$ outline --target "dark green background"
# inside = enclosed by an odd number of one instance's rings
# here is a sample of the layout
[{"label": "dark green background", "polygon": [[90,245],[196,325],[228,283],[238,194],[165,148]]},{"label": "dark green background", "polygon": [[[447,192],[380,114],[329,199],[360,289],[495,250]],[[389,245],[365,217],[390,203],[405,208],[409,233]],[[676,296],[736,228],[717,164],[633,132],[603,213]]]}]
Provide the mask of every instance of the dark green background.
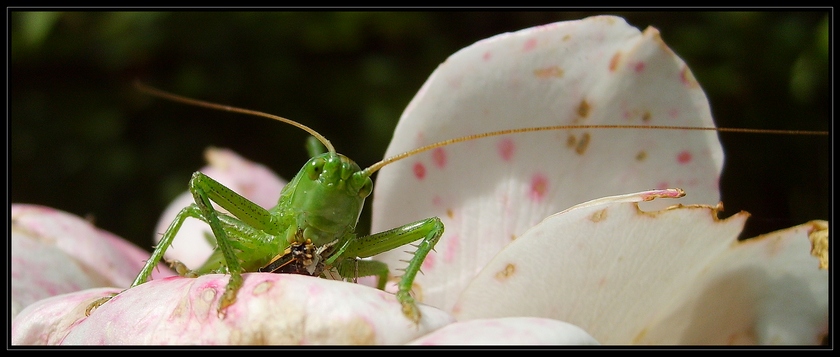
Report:
[{"label": "dark green background", "polygon": [[[498,34],[556,21],[584,18],[596,12],[465,12],[127,12],[11,13],[10,119],[11,201],[46,205],[93,218],[98,225],[149,249],[156,219],[173,196],[185,190],[191,172],[204,165],[202,152],[208,146],[228,147],[290,179],[306,159],[304,132],[269,120],[207,110],[154,99],[137,92],[130,86],[134,79],[183,95],[272,113],[300,121],[326,135],[339,150],[365,167],[381,158],[400,113],[436,66],[454,52],[479,40]],[[620,15],[641,29],[651,25],[660,29],[663,39],[686,61],[705,90],[719,126],[782,129],[828,130],[830,122],[828,12],[649,12],[599,13]],[[725,216],[745,209],[753,214],[747,235],[828,217],[829,201],[828,137],[804,137],[722,134],[728,161],[722,181]],[[360,231],[368,230],[369,215],[361,217]]]}]

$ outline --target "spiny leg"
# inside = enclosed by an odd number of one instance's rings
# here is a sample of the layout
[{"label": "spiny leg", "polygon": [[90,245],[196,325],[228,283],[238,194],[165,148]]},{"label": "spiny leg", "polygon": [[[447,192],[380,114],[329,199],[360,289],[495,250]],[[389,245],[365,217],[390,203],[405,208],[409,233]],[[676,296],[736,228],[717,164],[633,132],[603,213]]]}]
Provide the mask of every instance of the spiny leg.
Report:
[{"label": "spiny leg", "polygon": [[150,257],[129,288],[131,288],[147,282],[153,270],[161,260],[169,246],[171,245],[176,235],[186,218],[190,217],[198,219],[202,219],[202,215],[198,206],[193,204],[181,210],[167,229]]},{"label": "spiny leg", "polygon": [[389,270],[387,264],[378,261],[368,260],[362,260],[354,258],[342,260],[337,267],[340,276],[345,277],[354,277],[377,276],[377,289],[384,290],[387,281]]},{"label": "spiny leg", "polygon": [[[432,217],[379,233],[350,240],[346,246],[342,248],[326,261],[327,266],[340,257],[357,257],[364,258],[388,251],[409,243],[422,239],[408,264],[398,284],[397,299],[401,303],[404,315],[416,323],[420,320],[421,315],[414,298],[410,294],[414,280],[421,267],[423,261],[439,240],[444,231],[444,226],[438,217]],[[380,277],[379,285],[384,287],[384,283]]]},{"label": "spiny leg", "polygon": [[[139,285],[145,283],[151,275],[153,270],[161,260],[174,239],[186,218],[190,217],[198,219],[202,219],[202,215],[198,206],[193,204],[181,210],[165,232],[161,240],[156,247],[154,251],[130,286],[129,289]],[[110,300],[115,295],[111,295],[96,300],[89,305],[86,310],[86,315],[90,315],[93,310]]]}]

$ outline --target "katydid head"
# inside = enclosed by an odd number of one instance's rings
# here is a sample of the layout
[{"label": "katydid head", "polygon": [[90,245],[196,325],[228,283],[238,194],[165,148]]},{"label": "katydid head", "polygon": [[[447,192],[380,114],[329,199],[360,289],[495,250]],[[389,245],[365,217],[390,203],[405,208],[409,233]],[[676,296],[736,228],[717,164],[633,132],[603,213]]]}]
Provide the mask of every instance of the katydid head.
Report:
[{"label": "katydid head", "polygon": [[285,202],[297,212],[296,219],[304,240],[309,239],[317,246],[329,243],[341,236],[354,230],[365,201],[372,191],[372,180],[366,176],[355,162],[343,155],[335,153],[324,153],[310,159],[284,189],[281,195],[281,202]]}]

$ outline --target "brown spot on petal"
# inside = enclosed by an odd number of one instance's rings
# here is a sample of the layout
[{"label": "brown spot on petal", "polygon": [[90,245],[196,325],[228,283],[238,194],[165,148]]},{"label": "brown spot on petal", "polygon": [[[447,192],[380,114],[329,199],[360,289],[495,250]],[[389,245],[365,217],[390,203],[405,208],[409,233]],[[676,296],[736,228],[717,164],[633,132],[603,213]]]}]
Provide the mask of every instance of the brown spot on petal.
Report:
[{"label": "brown spot on petal", "polygon": [[644,161],[647,157],[647,155],[646,151],[642,150],[643,151],[638,152],[636,156],[636,160],[642,162],[640,161]]},{"label": "brown spot on petal", "polygon": [[642,115],[642,119],[645,123],[646,122],[650,121],[651,117],[651,113],[649,111],[645,111]]},{"label": "brown spot on petal", "polygon": [[611,57],[611,59],[609,63],[609,70],[610,72],[614,72],[617,68],[621,57],[621,53],[622,52],[618,51]]},{"label": "brown spot on petal", "polygon": [[534,70],[534,75],[539,78],[560,78],[564,76],[564,71],[560,68],[556,66],[551,66],[553,67],[548,67]]},{"label": "brown spot on petal", "polygon": [[585,99],[580,101],[580,103],[577,110],[577,114],[582,118],[586,118],[589,115],[590,111],[590,105]]},{"label": "brown spot on petal", "polygon": [[590,220],[593,222],[599,222],[605,220],[607,217],[607,210],[605,207],[605,209],[595,212],[590,216]]},{"label": "brown spot on petal", "polygon": [[256,295],[260,295],[269,291],[274,284],[272,284],[274,283],[269,281],[265,281],[258,284],[253,288],[252,292],[256,297]]},{"label": "brown spot on petal", "polygon": [[646,328],[645,326],[632,340],[632,344],[638,344],[642,342],[648,332],[647,326]]},{"label": "brown spot on petal", "polygon": [[172,320],[176,320],[180,318],[184,313],[187,309],[187,303],[186,299],[181,299],[178,304],[173,310],[168,319],[171,321]]},{"label": "brown spot on petal", "polygon": [[[338,342],[342,345],[343,343],[357,345],[372,345],[376,343],[375,330],[370,322],[361,318],[356,318],[348,321],[341,330],[347,332],[345,341]],[[330,329],[324,332],[332,332]]]},{"label": "brown spot on petal", "polygon": [[611,16],[596,16],[593,18],[591,18],[595,21],[601,21],[605,22],[609,25],[613,25],[615,22],[615,18]]},{"label": "brown spot on petal", "polygon": [[497,280],[503,281],[512,276],[515,272],[515,265],[508,263],[504,269],[498,272],[497,272],[495,276]]},{"label": "brown spot on petal", "polygon": [[[203,290],[197,298],[192,300],[192,304],[188,304],[187,306],[192,309],[192,315],[201,319],[205,319],[211,317],[210,311],[216,309],[211,309],[212,304],[216,297],[217,293],[216,289],[212,287],[208,287]],[[188,295],[185,299],[191,299]]]},{"label": "brown spot on petal", "polygon": [[828,225],[826,221],[812,221],[813,229],[809,234],[809,239],[811,242],[811,255],[819,259],[819,269],[827,270],[829,265],[828,258]]},{"label": "brown spot on petal", "polygon": [[583,155],[588,147],[588,145],[590,141],[590,134],[588,133],[584,133],[581,137],[580,141],[578,141],[576,146],[575,149],[576,153],[580,155]]},{"label": "brown spot on petal", "polygon": [[448,218],[453,219],[454,217],[454,213],[452,209],[447,209],[446,213]]}]

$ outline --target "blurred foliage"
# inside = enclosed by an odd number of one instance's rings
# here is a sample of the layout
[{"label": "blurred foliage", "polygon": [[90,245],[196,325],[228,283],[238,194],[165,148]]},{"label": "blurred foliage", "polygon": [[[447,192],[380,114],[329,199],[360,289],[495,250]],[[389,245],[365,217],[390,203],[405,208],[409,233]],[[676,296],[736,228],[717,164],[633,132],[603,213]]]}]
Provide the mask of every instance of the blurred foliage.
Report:
[{"label": "blurred foliage", "polygon": [[[493,35],[542,24],[597,15],[583,12],[211,12],[11,12],[10,121],[11,201],[46,205],[95,219],[97,224],[148,249],[158,215],[176,194],[185,190],[191,172],[204,165],[203,150],[208,146],[228,147],[290,179],[306,159],[304,133],[269,120],[206,110],[151,98],[135,91],[130,84],[137,78],[156,87],[187,96],[264,111],[300,121],[326,135],[340,151],[365,166],[381,158],[401,112],[436,66],[461,48]],[[827,130],[830,122],[828,12],[643,12],[615,13],[641,29],[652,25],[660,30],[664,39],[689,65],[709,97],[714,115],[720,126],[785,129]],[[722,134],[728,159],[722,183],[727,215],[746,209],[758,225],[748,234],[791,226],[814,218],[828,219],[828,138]],[[359,222],[362,233],[370,227],[368,212]]]}]

